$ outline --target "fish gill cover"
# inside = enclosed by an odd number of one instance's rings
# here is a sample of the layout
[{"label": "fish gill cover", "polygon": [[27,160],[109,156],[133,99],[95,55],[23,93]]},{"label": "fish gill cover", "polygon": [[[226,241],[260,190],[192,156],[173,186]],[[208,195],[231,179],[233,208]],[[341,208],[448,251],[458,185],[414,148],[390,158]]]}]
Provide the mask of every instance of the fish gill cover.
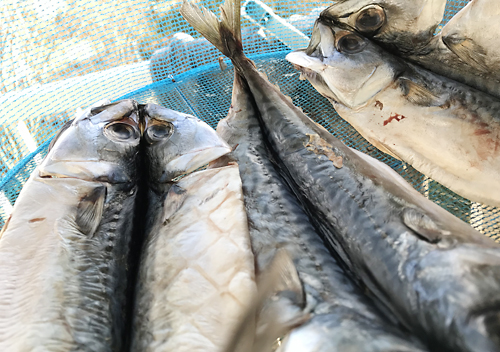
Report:
[{"label": "fish gill cover", "polygon": [[[233,75],[232,66],[227,59],[219,60],[222,55],[196,33],[180,15],[179,10],[182,1],[136,0],[121,1],[43,0],[15,1],[5,0],[0,5],[0,228],[4,224],[20,191],[30,174],[46,155],[48,144],[60,127],[82,109],[103,98],[114,100],[124,97],[136,99],[140,103],[156,103],[175,110],[195,115],[215,128],[218,121],[226,116],[230,103]],[[424,176],[407,164],[390,157],[373,147],[347,123],[337,115],[330,103],[312,88],[309,83],[298,80],[299,74],[283,57],[292,49],[286,45],[294,34],[284,27],[277,27],[270,13],[259,9],[257,0],[251,2],[254,10],[243,17],[243,40],[246,52],[264,73],[310,117],[324,126],[348,145],[387,163],[423,194],[486,235],[500,236],[500,210],[467,200],[455,194],[436,182]],[[307,35],[311,34],[312,27],[321,9],[331,5],[331,1],[303,1],[299,9],[294,1],[264,1],[277,15]],[[468,1],[449,0],[446,5],[444,17],[436,32]],[[198,3],[215,11],[221,2],[216,0],[203,0]],[[272,24],[274,34],[261,29]]]}]

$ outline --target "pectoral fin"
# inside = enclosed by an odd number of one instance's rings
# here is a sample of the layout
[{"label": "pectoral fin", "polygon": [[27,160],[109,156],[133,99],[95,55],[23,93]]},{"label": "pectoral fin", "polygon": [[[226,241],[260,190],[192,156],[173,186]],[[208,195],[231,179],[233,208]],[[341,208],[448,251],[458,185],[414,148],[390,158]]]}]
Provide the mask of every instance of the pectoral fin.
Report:
[{"label": "pectoral fin", "polygon": [[[274,351],[273,346],[278,339],[286,334],[293,328],[302,324],[309,319],[309,315],[304,313],[305,299],[303,287],[293,262],[285,249],[279,249],[271,263],[259,278],[257,294],[249,305],[244,317],[235,330],[234,334],[224,352],[249,352],[258,351],[263,352]],[[248,335],[254,335],[254,341],[252,346],[246,344],[243,349],[239,341],[248,341]],[[255,329],[251,328],[256,317],[258,317]]]},{"label": "pectoral fin", "polygon": [[403,210],[403,220],[404,224],[414,231],[423,239],[430,243],[438,243],[447,233],[439,228],[435,222],[430,218],[417,209],[411,208],[407,208]]},{"label": "pectoral fin", "polygon": [[461,38],[454,34],[450,34],[442,38],[442,40],[449,49],[465,62],[479,71],[485,73],[489,72],[489,66],[487,62],[487,54],[482,47],[475,44],[472,40],[465,38]]},{"label": "pectoral fin", "polygon": [[407,78],[401,77],[399,80],[400,86],[406,99],[413,103],[417,105],[424,106],[440,106],[444,104],[445,99],[436,95],[424,86],[411,80]]},{"label": "pectoral fin", "polygon": [[170,189],[165,199],[163,207],[162,223],[166,223],[178,210],[183,204],[187,196],[187,191],[181,187],[175,184]]},{"label": "pectoral fin", "polygon": [[81,198],[77,207],[77,211],[75,221],[77,227],[79,231],[91,238],[93,237],[101,221],[103,213],[107,190],[105,186],[101,186],[94,189],[88,194]]}]

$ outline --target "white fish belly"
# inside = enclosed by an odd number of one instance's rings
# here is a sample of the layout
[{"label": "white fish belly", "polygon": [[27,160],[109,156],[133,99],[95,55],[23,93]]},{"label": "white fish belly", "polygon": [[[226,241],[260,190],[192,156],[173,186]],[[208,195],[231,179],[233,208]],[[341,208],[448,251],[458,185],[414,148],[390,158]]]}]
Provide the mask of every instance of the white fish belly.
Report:
[{"label": "white fish belly", "polygon": [[497,174],[500,169],[500,122],[491,120],[481,120],[477,116],[457,107],[420,107],[405,101],[396,89],[389,89],[378,94],[372,102],[356,111],[351,110],[337,104],[335,108],[342,117],[350,123],[370,142],[382,151],[405,161],[427,176],[432,178],[462,196],[471,200],[495,206],[500,206],[500,179]]},{"label": "white fish belly", "polygon": [[251,249],[246,214],[243,202],[242,187],[237,165],[205,170],[187,176],[178,182],[181,192],[167,194],[164,204],[165,212],[146,240],[139,276],[134,335],[134,348],[149,351],[221,351],[228,342],[237,323],[241,320],[256,289],[254,274],[254,259]]}]

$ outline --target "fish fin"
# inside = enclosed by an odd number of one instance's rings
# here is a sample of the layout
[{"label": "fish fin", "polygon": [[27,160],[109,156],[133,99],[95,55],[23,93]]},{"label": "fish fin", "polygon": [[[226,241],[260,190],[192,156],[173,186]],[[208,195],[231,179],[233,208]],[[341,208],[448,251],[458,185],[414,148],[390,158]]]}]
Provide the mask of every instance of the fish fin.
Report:
[{"label": "fish fin", "polygon": [[109,103],[99,104],[90,108],[90,112],[89,115],[91,116],[96,115],[111,107],[116,105],[120,103],[120,101],[116,102]]},{"label": "fish fin", "polygon": [[[270,264],[259,277],[257,294],[249,305],[244,317],[239,323],[224,352],[232,352],[273,351],[273,345],[278,339],[286,334],[293,328],[302,324],[310,318],[308,314],[303,311],[305,304],[305,296],[303,287],[293,262],[288,253],[285,249],[279,249]],[[249,334],[254,336],[252,346],[242,346],[238,343],[247,339]],[[256,317],[258,316],[255,331],[251,328]]]},{"label": "fish fin", "polygon": [[104,208],[104,203],[106,198],[107,188],[104,186],[100,186],[95,188],[88,194],[81,198],[77,207],[77,211],[75,221],[78,229],[84,234],[91,238],[93,237],[101,221]]},{"label": "fish fin", "polygon": [[174,184],[170,189],[166,196],[163,204],[162,223],[166,223],[178,210],[183,204],[187,196],[187,191],[183,188],[176,184]]},{"label": "fish fin", "polygon": [[200,5],[191,3],[185,0],[180,10],[181,15],[199,32],[222,52],[226,56],[232,60],[234,65],[238,68],[238,63],[232,58],[243,54],[243,47],[241,37],[241,24],[240,20],[241,12],[241,0],[226,0],[220,8],[221,12],[221,22],[217,18],[211,11]]},{"label": "fish fin", "polygon": [[456,34],[451,34],[442,37],[442,40],[447,47],[456,55],[462,60],[479,71],[483,73],[489,72],[489,66],[487,62],[487,54],[482,47],[475,44],[472,40],[465,38],[458,38]]},{"label": "fish fin", "polygon": [[448,232],[441,230],[433,220],[419,210],[412,208],[405,208],[402,213],[403,221],[408,227],[417,233],[417,235],[428,242],[434,244],[440,242],[444,235],[448,234]]},{"label": "fish fin", "polygon": [[319,19],[317,19],[313,27],[313,29],[308,47],[304,50],[299,50],[301,51],[305,51],[306,55],[311,55],[316,49],[321,42],[321,36],[320,29],[318,25]]},{"label": "fish fin", "polygon": [[193,4],[188,1],[184,0],[180,10],[181,15],[201,34],[210,42],[220,50],[224,55],[228,56],[228,53],[222,40],[219,31],[220,23],[216,16],[208,9],[201,5]]},{"label": "fish fin", "polygon": [[50,151],[53,147],[54,145],[63,133],[70,127],[74,120],[73,118],[65,123],[64,124],[59,130],[55,136],[50,143],[48,147],[48,151]]},{"label": "fish fin", "polygon": [[443,99],[439,97],[430,91],[425,87],[407,78],[401,77],[399,79],[399,83],[405,97],[408,100],[412,103],[422,106],[440,106],[444,104]]}]

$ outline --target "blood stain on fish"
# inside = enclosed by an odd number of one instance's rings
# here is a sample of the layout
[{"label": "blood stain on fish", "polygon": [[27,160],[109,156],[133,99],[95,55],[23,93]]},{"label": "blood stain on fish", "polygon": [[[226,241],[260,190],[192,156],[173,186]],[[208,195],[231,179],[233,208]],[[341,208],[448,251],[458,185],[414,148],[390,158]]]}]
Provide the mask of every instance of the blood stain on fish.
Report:
[{"label": "blood stain on fish", "polygon": [[474,135],[478,136],[479,135],[490,134],[491,132],[490,130],[486,129],[477,129],[474,133]]},{"label": "blood stain on fish", "polygon": [[389,119],[388,119],[383,122],[383,126],[385,126],[394,120],[398,121],[398,122],[405,118],[406,118],[406,116],[398,114],[394,114],[389,117]]},{"label": "blood stain on fish", "polygon": [[34,219],[30,219],[29,222],[30,223],[38,222],[43,221],[47,218],[32,218]]}]

